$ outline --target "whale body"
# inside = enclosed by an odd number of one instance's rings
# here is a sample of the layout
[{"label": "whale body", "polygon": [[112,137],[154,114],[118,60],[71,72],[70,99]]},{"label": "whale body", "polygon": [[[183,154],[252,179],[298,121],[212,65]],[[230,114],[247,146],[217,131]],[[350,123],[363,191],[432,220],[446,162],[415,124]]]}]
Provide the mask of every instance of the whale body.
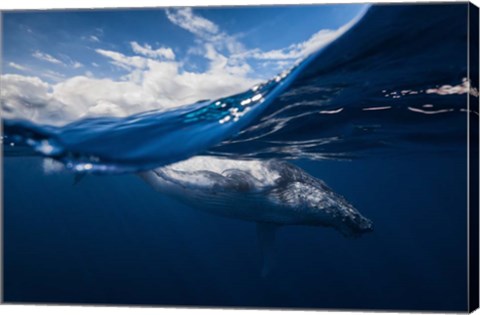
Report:
[{"label": "whale body", "polygon": [[257,235],[262,255],[262,276],[267,276],[274,262],[273,244],[276,230],[279,226],[292,225],[303,225],[333,227],[346,237],[357,237],[364,233],[372,230],[372,222],[363,216],[341,196],[333,191],[322,181],[308,174],[300,168],[286,162],[277,160],[237,160],[203,156],[197,156],[187,160],[145,172],[139,173],[140,177],[157,190],[197,209],[218,215],[257,223]]},{"label": "whale body", "polygon": [[330,227],[334,228],[347,237],[355,237],[372,230],[372,222],[365,217],[341,196],[330,189],[323,181],[310,175],[298,167],[284,161],[274,160],[236,160],[203,156],[197,156],[187,160],[139,174],[145,181],[157,190],[193,207],[216,215],[254,222],[265,225],[281,226],[288,225],[304,225]]}]

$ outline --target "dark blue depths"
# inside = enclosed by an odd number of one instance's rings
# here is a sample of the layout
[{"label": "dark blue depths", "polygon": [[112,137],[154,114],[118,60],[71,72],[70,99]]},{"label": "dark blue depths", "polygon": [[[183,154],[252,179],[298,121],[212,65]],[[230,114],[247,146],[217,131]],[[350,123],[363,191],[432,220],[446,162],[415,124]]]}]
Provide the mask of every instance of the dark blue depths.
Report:
[{"label": "dark blue depths", "polygon": [[133,175],[89,177],[73,187],[73,177],[66,174],[44,175],[38,158],[6,159],[5,164],[5,273],[5,301],[10,302],[196,305],[252,307],[358,308],[371,309],[430,309],[453,310],[463,309],[466,303],[466,180],[464,176],[465,164],[462,158],[444,156],[433,159],[424,157],[380,159],[350,162],[298,163],[313,174],[322,178],[334,189],[348,198],[354,205],[375,222],[375,231],[358,239],[347,239],[332,229],[305,227],[285,227],[280,230],[276,242],[276,265],[267,278],[260,277],[260,255],[256,241],[255,224],[212,216],[184,206],[157,193]]}]

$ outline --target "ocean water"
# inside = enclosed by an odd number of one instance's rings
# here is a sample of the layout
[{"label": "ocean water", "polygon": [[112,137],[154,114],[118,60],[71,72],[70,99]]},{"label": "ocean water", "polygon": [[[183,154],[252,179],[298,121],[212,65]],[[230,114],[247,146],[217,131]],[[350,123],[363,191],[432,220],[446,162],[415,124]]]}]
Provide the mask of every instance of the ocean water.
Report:
[{"label": "ocean water", "polygon": [[[6,302],[212,306],[287,308],[461,310],[467,309],[467,116],[479,118],[467,105],[469,94],[478,99],[478,89],[467,79],[467,4],[440,5],[373,5],[343,36],[285,72],[241,94],[217,100],[205,100],[174,110],[142,113],[124,118],[102,117],[76,121],[63,126],[47,126],[24,120],[4,119],[4,293]],[[285,160],[324,182],[374,223],[374,230],[357,238],[346,238],[333,228],[299,225],[279,227],[274,248],[274,263],[267,275],[261,275],[262,259],[254,222],[211,214],[153,189],[137,175],[199,155],[239,161]],[[187,186],[185,193],[195,192]]]}]

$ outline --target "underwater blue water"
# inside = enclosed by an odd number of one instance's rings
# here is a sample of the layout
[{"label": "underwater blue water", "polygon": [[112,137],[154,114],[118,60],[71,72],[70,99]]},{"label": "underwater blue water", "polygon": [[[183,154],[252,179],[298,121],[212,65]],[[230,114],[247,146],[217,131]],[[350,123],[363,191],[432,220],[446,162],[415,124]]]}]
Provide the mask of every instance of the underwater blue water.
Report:
[{"label": "underwater blue water", "polygon": [[[29,121],[4,120],[4,290],[6,302],[127,304],[304,308],[465,310],[467,306],[467,157],[467,115],[479,115],[467,109],[467,4],[443,5],[377,5],[370,8],[355,26],[332,44],[312,55],[289,71],[249,91],[219,100],[205,101],[167,112],[155,111],[124,118],[90,118],[59,127],[36,125]],[[287,159],[311,175],[321,179],[374,222],[374,231],[356,239],[345,238],[334,230],[320,227],[286,226],[279,229],[275,245],[275,266],[265,278],[260,275],[261,261],[254,223],[209,215],[156,192],[137,177],[135,173],[186,159],[198,154],[222,156],[234,159]],[[68,171],[46,174],[43,169],[43,156],[63,162]],[[77,184],[74,180],[75,174],[88,174]]]}]

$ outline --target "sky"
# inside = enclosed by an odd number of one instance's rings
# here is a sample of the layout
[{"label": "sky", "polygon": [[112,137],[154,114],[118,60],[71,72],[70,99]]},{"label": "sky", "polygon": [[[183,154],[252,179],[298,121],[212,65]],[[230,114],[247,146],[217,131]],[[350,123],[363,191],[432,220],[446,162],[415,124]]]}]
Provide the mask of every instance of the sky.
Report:
[{"label": "sky", "polygon": [[193,103],[198,100],[213,99],[240,92],[289,68],[296,62],[329,43],[348,29],[349,23],[365,9],[364,4],[342,4],[338,5],[182,8],[117,10],[45,11],[3,12],[2,81],[2,109],[6,118],[20,118],[48,124],[61,124],[85,117],[102,115],[123,116],[151,109],[166,109]]}]

